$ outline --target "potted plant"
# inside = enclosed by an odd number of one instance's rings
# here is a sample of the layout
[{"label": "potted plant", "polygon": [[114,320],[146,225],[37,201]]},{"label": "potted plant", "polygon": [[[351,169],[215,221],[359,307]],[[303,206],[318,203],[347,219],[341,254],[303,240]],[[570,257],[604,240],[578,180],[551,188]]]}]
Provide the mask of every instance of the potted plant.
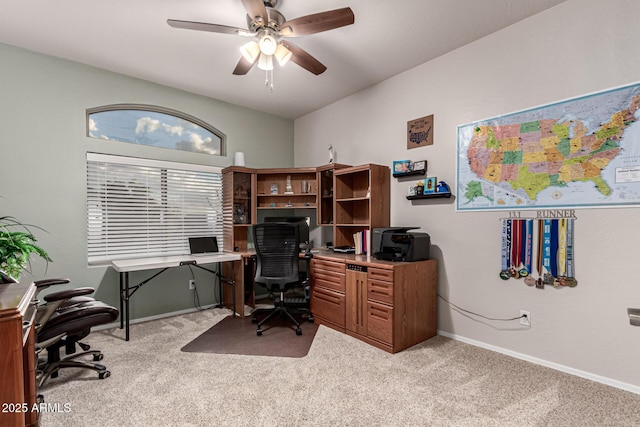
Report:
[{"label": "potted plant", "polygon": [[23,270],[29,270],[30,264],[30,258],[33,253],[39,256],[48,262],[52,261],[46,251],[36,244],[36,238],[29,227],[41,228],[36,226],[26,225],[22,223],[10,216],[0,217],[0,270],[18,280]]}]

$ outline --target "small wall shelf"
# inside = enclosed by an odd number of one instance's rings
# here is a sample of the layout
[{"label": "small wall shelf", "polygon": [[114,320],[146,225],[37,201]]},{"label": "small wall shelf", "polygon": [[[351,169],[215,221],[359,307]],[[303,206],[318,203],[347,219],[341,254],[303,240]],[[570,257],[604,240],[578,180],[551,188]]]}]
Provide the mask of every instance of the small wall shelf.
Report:
[{"label": "small wall shelf", "polygon": [[394,178],[398,178],[412,176],[423,176],[427,173],[425,169],[420,169],[422,170],[416,170],[404,173],[394,173],[393,176]]},{"label": "small wall shelf", "polygon": [[408,200],[426,199],[435,198],[450,198],[452,194],[451,192],[443,192],[441,193],[429,193],[421,195],[410,196],[406,196],[407,201]]}]

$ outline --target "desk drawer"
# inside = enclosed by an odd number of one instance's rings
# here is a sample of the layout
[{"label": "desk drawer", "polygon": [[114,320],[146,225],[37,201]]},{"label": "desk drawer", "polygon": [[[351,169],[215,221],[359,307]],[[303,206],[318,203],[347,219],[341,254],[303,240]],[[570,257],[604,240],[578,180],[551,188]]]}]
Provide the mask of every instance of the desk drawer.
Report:
[{"label": "desk drawer", "polygon": [[391,270],[376,268],[368,268],[368,279],[372,279],[385,281],[392,282],[394,281],[394,270],[389,269]]},{"label": "desk drawer", "polygon": [[337,262],[320,259],[311,259],[311,266],[313,270],[319,270],[328,272],[332,272],[341,274],[345,274],[345,264],[341,262]]},{"label": "desk drawer", "polygon": [[345,274],[337,274],[332,272],[318,271],[312,271],[312,280],[315,285],[323,287],[341,292],[345,292]]},{"label": "desk drawer", "polygon": [[345,295],[334,291],[314,286],[313,285],[310,303],[311,312],[316,316],[323,318],[341,327],[345,328]]},{"label": "desk drawer", "polygon": [[393,294],[394,286],[392,282],[388,282],[369,278],[367,281],[367,298],[373,300],[393,305],[394,302],[393,298]]},{"label": "desk drawer", "polygon": [[333,262],[312,260],[311,273],[312,281],[315,285],[341,292],[345,292],[345,265],[341,263],[337,263]]},{"label": "desk drawer", "polygon": [[368,336],[393,346],[393,308],[387,305],[369,301],[367,305],[367,330]]}]

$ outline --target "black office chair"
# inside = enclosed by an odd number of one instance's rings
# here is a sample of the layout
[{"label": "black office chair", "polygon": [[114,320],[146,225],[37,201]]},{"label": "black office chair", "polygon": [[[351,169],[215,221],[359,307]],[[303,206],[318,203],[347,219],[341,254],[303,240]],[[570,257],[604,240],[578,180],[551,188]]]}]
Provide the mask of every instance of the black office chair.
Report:
[{"label": "black office chair", "polygon": [[[275,292],[280,293],[275,301],[274,308],[262,319],[257,324],[257,336],[263,335],[262,325],[277,314],[281,315],[291,321],[296,327],[296,335],[302,335],[300,324],[292,314],[296,310],[287,306],[287,300],[284,293],[295,287],[305,286],[308,282],[307,276],[299,271],[299,248],[300,242],[297,224],[275,222],[270,223],[257,224],[253,226],[253,239],[256,252],[256,264],[255,283],[264,286],[270,293]],[[313,321],[313,316],[309,314],[309,321]],[[258,319],[254,315],[254,322]],[[311,254],[305,258],[309,259]]]},{"label": "black office chair", "polygon": [[[90,350],[90,346],[79,341],[90,333],[92,327],[113,322],[118,318],[119,310],[89,296],[95,289],[88,287],[84,287],[51,293],[43,297],[46,303],[37,305],[36,320],[36,353],[47,352],[47,358],[38,358],[37,379],[40,387],[49,377],[56,378],[59,369],[69,367],[90,369],[96,371],[100,379],[108,378],[111,374],[104,365],[95,362],[102,360],[103,354],[98,350]],[[54,285],[70,283],[68,279],[46,279],[34,282],[37,288],[36,295],[42,290]],[[15,279],[0,270],[0,283],[16,283]],[[89,355],[93,357],[93,362],[79,360],[75,359]],[[66,357],[60,357],[60,351],[64,347]],[[80,346],[83,351],[77,352],[76,345]]]}]

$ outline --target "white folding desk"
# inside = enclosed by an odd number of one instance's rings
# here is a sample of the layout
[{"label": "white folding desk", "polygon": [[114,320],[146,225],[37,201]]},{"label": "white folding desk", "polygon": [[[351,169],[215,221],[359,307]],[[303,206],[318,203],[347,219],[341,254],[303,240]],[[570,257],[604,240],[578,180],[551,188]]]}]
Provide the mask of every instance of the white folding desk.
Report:
[{"label": "white folding desk", "polygon": [[[241,260],[241,255],[236,253],[224,252],[204,255],[187,255],[126,259],[112,261],[111,265],[119,274],[120,308],[120,329],[126,326],[125,336],[125,340],[129,341],[129,299],[138,289],[168,269],[188,265],[194,266],[212,273],[218,278],[219,287],[220,305],[222,305],[222,289],[223,283],[232,286],[233,304],[233,317],[236,313],[236,307],[234,271],[233,261]],[[129,279],[129,272],[136,271],[152,270],[153,269],[162,269],[149,278],[134,286],[130,286]],[[222,275],[220,265],[223,262],[231,262],[232,268],[232,274],[230,279],[226,278]],[[209,270],[201,265],[214,263],[218,264],[217,271]]]}]

